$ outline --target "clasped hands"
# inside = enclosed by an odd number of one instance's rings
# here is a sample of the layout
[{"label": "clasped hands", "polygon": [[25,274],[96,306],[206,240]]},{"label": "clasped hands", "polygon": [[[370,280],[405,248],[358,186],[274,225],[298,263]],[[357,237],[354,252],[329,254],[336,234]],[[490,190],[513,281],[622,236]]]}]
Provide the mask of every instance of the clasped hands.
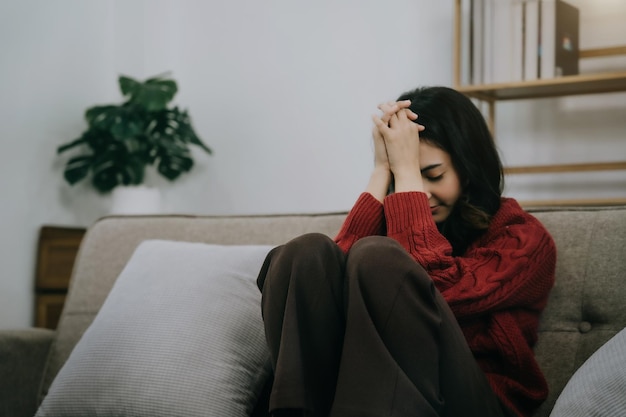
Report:
[{"label": "clasped hands", "polygon": [[375,166],[367,191],[380,201],[384,199],[390,183],[393,177],[395,191],[423,191],[423,183],[420,172],[419,153],[419,132],[424,131],[425,127],[415,122],[419,116],[409,109],[410,100],[382,103],[377,107],[382,111],[382,115],[373,115],[374,126],[372,135],[374,144]]}]

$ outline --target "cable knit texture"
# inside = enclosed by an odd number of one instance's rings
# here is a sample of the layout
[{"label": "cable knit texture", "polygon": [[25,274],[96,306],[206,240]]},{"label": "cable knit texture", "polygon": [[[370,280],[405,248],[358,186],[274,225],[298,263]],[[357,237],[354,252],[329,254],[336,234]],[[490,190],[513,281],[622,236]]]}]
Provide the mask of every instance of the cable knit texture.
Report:
[{"label": "cable knit texture", "polygon": [[503,402],[521,416],[529,416],[547,397],[547,383],[535,359],[532,348],[536,342],[539,317],[546,304],[549,292],[553,285],[556,260],[556,248],[552,238],[540,222],[522,209],[515,200],[503,197],[500,209],[493,217],[489,228],[481,237],[471,244],[462,256],[452,256],[452,247],[445,237],[439,232],[431,214],[427,196],[420,192],[407,192],[388,195],[382,204],[368,193],[361,194],[335,240],[346,253],[358,239],[371,235],[387,235],[400,243],[427,271],[455,314],[474,356],[485,373],[494,391]]}]

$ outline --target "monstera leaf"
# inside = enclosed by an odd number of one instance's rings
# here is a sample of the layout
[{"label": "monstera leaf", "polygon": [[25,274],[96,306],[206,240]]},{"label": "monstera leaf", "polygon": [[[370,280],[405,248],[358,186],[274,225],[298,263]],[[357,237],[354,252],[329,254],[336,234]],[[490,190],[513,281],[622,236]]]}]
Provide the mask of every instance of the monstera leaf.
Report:
[{"label": "monstera leaf", "polygon": [[119,84],[123,95],[129,97],[129,103],[136,104],[144,108],[149,111],[157,111],[165,109],[167,105],[173,98],[177,92],[177,84],[172,80],[155,77],[147,80],[141,83],[129,77],[121,76],[119,79]]}]

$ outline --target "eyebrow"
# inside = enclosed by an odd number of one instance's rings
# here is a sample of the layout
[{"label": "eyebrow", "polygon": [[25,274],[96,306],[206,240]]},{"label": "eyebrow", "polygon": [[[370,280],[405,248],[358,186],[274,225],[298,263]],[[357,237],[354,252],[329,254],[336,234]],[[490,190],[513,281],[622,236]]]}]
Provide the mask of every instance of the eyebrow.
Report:
[{"label": "eyebrow", "polygon": [[421,169],[420,170],[421,173],[423,173],[425,172],[441,166],[443,164],[439,163],[437,164],[432,164],[425,167]]}]

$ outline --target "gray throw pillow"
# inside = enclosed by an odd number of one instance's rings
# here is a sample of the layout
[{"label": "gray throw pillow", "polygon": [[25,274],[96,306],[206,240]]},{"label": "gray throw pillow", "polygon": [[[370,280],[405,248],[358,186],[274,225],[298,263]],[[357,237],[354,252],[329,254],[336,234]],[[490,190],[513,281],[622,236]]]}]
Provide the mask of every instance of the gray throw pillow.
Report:
[{"label": "gray throw pillow", "polygon": [[615,417],[626,416],[626,327],[607,342],[590,357],[574,374],[558,398],[550,417]]},{"label": "gray throw pillow", "polygon": [[140,244],[120,275],[98,314],[77,345],[53,382],[48,394],[37,412],[37,416],[144,416],[148,417],[195,416],[249,416],[270,371],[268,356],[260,307],[260,293],[254,282],[270,246],[226,246],[197,243],[151,240]]}]

